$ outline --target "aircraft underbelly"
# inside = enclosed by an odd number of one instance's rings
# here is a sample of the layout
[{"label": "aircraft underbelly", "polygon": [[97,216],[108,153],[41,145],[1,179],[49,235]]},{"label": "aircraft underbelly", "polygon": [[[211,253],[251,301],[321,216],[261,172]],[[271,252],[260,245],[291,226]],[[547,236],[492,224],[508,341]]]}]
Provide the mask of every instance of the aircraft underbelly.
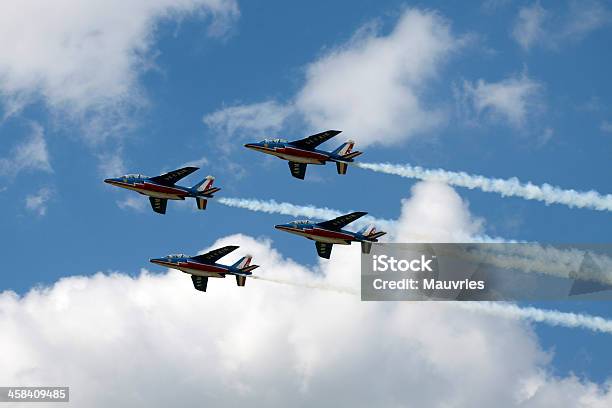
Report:
[{"label": "aircraft underbelly", "polygon": [[134,191],[141,193],[141,189],[138,188],[131,185],[118,185],[119,187]]},{"label": "aircraft underbelly", "polygon": [[318,159],[309,157],[305,157],[288,154],[280,153],[275,153],[276,156],[286,160],[298,163],[320,165],[325,164],[325,161]]},{"label": "aircraft underbelly", "polygon": [[181,189],[170,186],[162,186],[149,183],[139,183],[129,188],[142,194],[151,197],[163,199],[176,200],[184,200],[189,194],[185,191]]},{"label": "aircraft underbelly", "polygon": [[148,190],[136,190],[140,193],[151,197],[158,198],[174,200],[185,200],[184,196],[180,196],[176,194],[172,194],[166,193],[156,192]]},{"label": "aircraft underbelly", "polygon": [[332,244],[349,245],[350,245],[350,242],[349,242],[345,239],[334,238],[317,236],[310,236],[309,238],[319,242]]},{"label": "aircraft underbelly", "polygon": [[180,270],[184,272],[189,274],[198,276],[207,277],[224,278],[225,276],[226,275],[214,272],[205,271],[197,269],[180,267]]},{"label": "aircraft underbelly", "polygon": [[315,233],[309,232],[295,232],[296,234],[301,235],[312,240],[324,243],[337,244],[346,245],[350,245],[350,241],[351,237],[338,237],[326,236]]}]

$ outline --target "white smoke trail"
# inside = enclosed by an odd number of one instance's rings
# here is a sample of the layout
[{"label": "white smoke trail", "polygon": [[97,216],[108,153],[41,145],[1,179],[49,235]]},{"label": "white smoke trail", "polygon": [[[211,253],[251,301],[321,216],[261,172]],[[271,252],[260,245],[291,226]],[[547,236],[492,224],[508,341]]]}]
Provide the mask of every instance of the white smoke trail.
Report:
[{"label": "white smoke trail", "polygon": [[312,283],[300,282],[292,280],[288,280],[266,277],[258,275],[253,275],[249,277],[251,278],[271,282],[299,287],[304,288],[325,290],[334,292],[359,296],[359,291],[348,288],[337,287],[329,285],[322,283]]},{"label": "white smoke trail", "polygon": [[[551,326],[559,326],[569,328],[580,328],[603,333],[612,334],[612,321],[598,316],[594,316],[583,314],[563,312],[555,310],[549,310],[532,307],[521,307],[515,304],[502,302],[478,302],[456,301],[446,303],[465,310],[482,313],[499,317],[520,320],[520,319],[539,323],[547,324]],[[311,289],[316,289],[359,296],[359,291],[348,288],[343,288],[321,283],[308,283],[264,277],[255,274],[252,278],[276,283]]]},{"label": "white smoke trail", "polygon": [[278,202],[274,200],[245,199],[239,198],[227,198],[223,197],[216,200],[221,204],[232,207],[273,214],[281,214],[296,217],[308,217],[320,219],[333,219],[343,214],[340,211],[328,208],[321,208],[310,205],[302,206],[284,202]]},{"label": "white smoke trail", "polygon": [[598,316],[594,316],[583,314],[563,312],[555,310],[550,310],[540,309],[533,307],[520,307],[514,304],[491,302],[455,302],[452,304],[467,310],[480,312],[500,317],[515,319],[523,319],[539,323],[544,323],[553,326],[560,326],[570,328],[581,328],[597,332],[612,334],[612,320],[608,320]]},{"label": "white smoke trail", "polygon": [[[294,217],[304,217],[325,220],[333,219],[349,212],[343,212],[325,207],[321,208],[310,205],[301,206],[285,202],[278,202],[274,200],[242,199],[244,198],[228,198],[224,197],[218,199],[217,202],[224,205],[237,208],[241,208],[264,213],[288,215]],[[374,224],[380,228],[388,230],[392,229],[395,221],[375,218],[368,215],[361,218],[354,222],[354,225],[359,228],[370,224]]]},{"label": "white smoke trail", "polygon": [[402,165],[386,163],[351,163],[355,166],[377,172],[396,175],[403,177],[424,180],[439,181],[450,185],[472,189],[479,189],[485,192],[493,192],[498,193],[505,197],[510,196],[520,197],[529,200],[543,201],[547,204],[562,204],[570,207],[585,208],[603,211],[612,211],[612,194],[603,195],[593,190],[585,192],[573,190],[567,190],[547,184],[539,186],[530,182],[522,183],[516,178],[505,179],[489,178],[478,175],[473,175],[463,172],[453,172],[440,169],[432,170],[406,164]]},{"label": "white smoke trail", "polygon": [[534,243],[524,244],[519,242],[512,245],[481,245],[473,248],[464,246],[450,247],[441,246],[437,248],[437,254],[455,257],[477,263],[483,263],[506,269],[550,275],[562,278],[586,280],[604,284],[612,285],[612,259],[606,255],[596,253],[590,250],[583,250],[575,248],[560,249]]}]

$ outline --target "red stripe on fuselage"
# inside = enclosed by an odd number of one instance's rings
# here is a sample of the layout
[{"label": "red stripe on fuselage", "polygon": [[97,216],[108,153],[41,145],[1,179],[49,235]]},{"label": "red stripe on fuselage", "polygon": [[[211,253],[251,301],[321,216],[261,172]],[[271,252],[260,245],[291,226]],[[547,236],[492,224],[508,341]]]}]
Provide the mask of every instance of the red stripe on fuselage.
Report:
[{"label": "red stripe on fuselage", "polygon": [[276,148],[276,151],[285,154],[289,155],[293,155],[299,157],[311,158],[321,160],[328,160],[330,156],[312,151],[287,146],[287,147]]},{"label": "red stripe on fuselage", "polygon": [[316,227],[311,229],[305,229],[304,232],[312,235],[317,236],[329,238],[334,238],[350,240],[355,240],[354,236],[340,231],[334,231],[325,229],[317,228]]},{"label": "red stripe on fuselage", "polygon": [[311,228],[303,228],[283,226],[278,226],[277,229],[283,230],[289,232],[315,237],[335,238],[336,239],[357,241],[353,235],[339,231],[328,230],[315,227]]},{"label": "red stripe on fuselage", "polygon": [[192,262],[180,262],[179,265],[181,267],[185,267],[191,269],[207,272],[222,273],[228,273],[228,268],[221,267],[214,265],[208,264],[204,264]]},{"label": "red stripe on fuselage", "polygon": [[134,187],[146,191],[151,191],[160,193],[171,194],[179,196],[188,196],[188,193],[182,189],[173,187],[166,186],[145,182],[143,183],[135,183]]}]

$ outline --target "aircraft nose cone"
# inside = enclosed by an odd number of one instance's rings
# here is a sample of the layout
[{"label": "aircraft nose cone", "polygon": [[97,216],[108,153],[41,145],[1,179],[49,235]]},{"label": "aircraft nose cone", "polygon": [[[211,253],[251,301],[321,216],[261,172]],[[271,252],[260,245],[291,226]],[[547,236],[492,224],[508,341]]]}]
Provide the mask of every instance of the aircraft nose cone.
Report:
[{"label": "aircraft nose cone", "polygon": [[159,264],[161,265],[163,261],[163,259],[159,258],[152,258],[151,260],[150,258],[150,262],[155,264]]},{"label": "aircraft nose cone", "polygon": [[280,225],[275,225],[275,228],[279,230],[286,230],[287,228],[288,227],[282,224],[278,224]]},{"label": "aircraft nose cone", "polygon": [[109,185],[112,181],[112,179],[108,178],[104,180],[105,183],[109,183]]},{"label": "aircraft nose cone", "polygon": [[252,149],[257,147],[256,146],[256,145],[252,143],[248,143],[244,145],[244,147]]}]

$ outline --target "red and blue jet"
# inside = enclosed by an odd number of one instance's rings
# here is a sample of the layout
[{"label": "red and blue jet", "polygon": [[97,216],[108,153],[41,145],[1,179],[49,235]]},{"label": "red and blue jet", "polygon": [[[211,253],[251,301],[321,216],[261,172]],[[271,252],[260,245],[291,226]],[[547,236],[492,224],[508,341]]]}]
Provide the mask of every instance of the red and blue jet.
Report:
[{"label": "red and blue jet", "polygon": [[289,223],[276,225],[275,228],[284,231],[305,237],[311,240],[314,240],[318,255],[323,258],[329,259],[332,251],[333,244],[349,245],[353,242],[361,242],[363,252],[369,254],[372,242],[377,242],[378,238],[386,234],[386,232],[378,231],[372,226],[368,226],[357,232],[350,232],[341,228],[367,214],[367,212],[353,212],[328,221],[317,223],[307,220],[294,221]]},{"label": "red and blue jet", "polygon": [[226,246],[211,251],[205,254],[195,256],[191,257],[184,254],[179,254],[169,255],[165,257],[151,259],[150,262],[190,274],[195,289],[201,291],[206,292],[207,285],[209,277],[220,278],[224,278],[228,275],[234,275],[238,286],[245,286],[246,278],[252,275],[252,271],[260,266],[256,265],[250,265],[252,258],[250,255],[245,256],[232,265],[222,265],[215,262],[238,248],[238,246]]},{"label": "red and blue jet", "polygon": [[335,162],[337,167],[338,174],[346,174],[348,163],[353,162],[354,158],[362,154],[362,152],[352,150],[356,142],[349,140],[331,152],[316,149],[316,147],[342,132],[335,130],[330,130],[295,141],[289,141],[282,139],[266,139],[257,143],[247,143],[244,147],[275,156],[281,159],[288,160],[291,174],[298,179],[304,179],[306,170],[308,164],[320,165],[324,165],[328,162]]},{"label": "red and blue jet", "polygon": [[104,180],[105,183],[135,191],[143,195],[148,196],[153,210],[158,213],[165,214],[168,200],[184,200],[188,197],[192,197],[196,199],[198,208],[202,210],[206,209],[207,203],[207,199],[212,198],[214,193],[221,189],[213,186],[214,176],[208,176],[203,180],[190,188],[175,185],[176,182],[189,175],[199,169],[196,167],[185,167],[180,169],[169,172],[159,176],[149,177],[139,174],[130,174],[115,178],[109,178]]}]

